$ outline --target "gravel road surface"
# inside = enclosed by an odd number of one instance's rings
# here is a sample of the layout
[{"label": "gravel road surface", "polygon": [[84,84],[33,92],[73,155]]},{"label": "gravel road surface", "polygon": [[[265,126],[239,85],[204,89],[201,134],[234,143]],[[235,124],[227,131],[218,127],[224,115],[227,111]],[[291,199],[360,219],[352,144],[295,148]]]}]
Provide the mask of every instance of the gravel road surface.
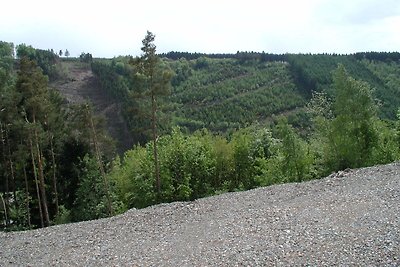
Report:
[{"label": "gravel road surface", "polygon": [[57,226],[31,231],[11,233],[0,233],[0,266],[400,266],[400,163],[335,173],[324,179],[301,183],[278,185],[242,192],[225,194],[189,202],[158,205],[140,210],[130,210],[124,214],[111,218]]}]

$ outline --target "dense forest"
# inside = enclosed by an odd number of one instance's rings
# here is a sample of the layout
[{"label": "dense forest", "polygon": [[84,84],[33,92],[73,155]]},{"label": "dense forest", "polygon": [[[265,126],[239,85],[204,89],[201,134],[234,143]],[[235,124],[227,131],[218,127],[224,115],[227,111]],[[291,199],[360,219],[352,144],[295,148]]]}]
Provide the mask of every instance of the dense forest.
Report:
[{"label": "dense forest", "polygon": [[[79,58],[64,58],[50,50],[40,50],[24,44],[14,47],[12,43],[0,42],[0,137],[1,141],[0,176],[0,225],[3,230],[20,230],[111,216],[133,207],[140,208],[163,202],[190,200],[230,191],[244,190],[277,183],[294,182],[320,178],[335,171],[392,162],[400,159],[400,93],[400,53],[360,53],[349,55],[273,54],[250,52],[239,52],[235,54],[213,54],[172,52],[157,55],[154,35],[148,32],[143,42],[141,57],[118,57],[111,59],[96,59],[89,53],[82,53]],[[94,115],[91,103],[75,105],[66,101],[56,88],[50,88],[49,81],[66,78],[62,62],[66,60],[87,65],[97,77],[102,90],[121,104],[125,120],[136,145],[122,155],[116,155],[114,143],[106,133],[103,119]]]}]

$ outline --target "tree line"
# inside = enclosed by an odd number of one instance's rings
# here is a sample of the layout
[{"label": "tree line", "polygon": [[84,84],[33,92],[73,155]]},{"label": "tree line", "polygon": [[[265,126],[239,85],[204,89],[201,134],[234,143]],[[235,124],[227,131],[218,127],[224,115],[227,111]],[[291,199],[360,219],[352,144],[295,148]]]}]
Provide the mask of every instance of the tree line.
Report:
[{"label": "tree line", "polygon": [[[174,60],[178,60],[182,58],[189,60],[194,60],[202,57],[218,59],[226,59],[230,58],[234,59],[238,59],[242,61],[254,60],[258,60],[262,62],[270,62],[277,61],[282,62],[282,61],[286,62],[291,55],[295,55],[290,53],[282,54],[276,54],[263,52],[245,51],[237,51],[237,53],[218,53],[212,54],[193,52],[186,52],[170,51],[170,52],[158,54],[162,58],[166,58]],[[336,57],[337,56],[341,57],[344,56],[352,57],[358,60],[366,59],[369,60],[389,62],[390,61],[398,62],[400,59],[400,52],[358,52],[351,54],[345,54],[327,53],[317,54],[316,56],[320,55]],[[314,54],[303,54],[310,56]]]},{"label": "tree line", "polygon": [[162,58],[166,58],[174,60],[178,60],[182,58],[189,60],[193,60],[201,58],[201,57],[217,59],[238,59],[242,61],[254,60],[258,60],[262,62],[273,61],[285,61],[286,57],[284,54],[276,54],[261,52],[255,52],[253,51],[249,52],[243,51],[239,51],[235,54],[231,53],[218,53],[214,54],[200,53],[182,52],[170,51],[172,52],[158,54]]}]

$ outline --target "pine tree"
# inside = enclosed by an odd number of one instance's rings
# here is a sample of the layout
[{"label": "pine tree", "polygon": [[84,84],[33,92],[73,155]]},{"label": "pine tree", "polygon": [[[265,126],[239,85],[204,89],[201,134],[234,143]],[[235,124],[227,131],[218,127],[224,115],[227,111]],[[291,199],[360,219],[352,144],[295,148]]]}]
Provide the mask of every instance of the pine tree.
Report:
[{"label": "pine tree", "polygon": [[23,57],[20,62],[16,87],[17,91],[21,94],[23,100],[19,103],[26,120],[26,126],[29,132],[29,145],[31,152],[33,167],[37,170],[38,184],[40,195],[40,209],[42,209],[43,214],[44,226],[50,226],[50,220],[46,190],[44,171],[45,160],[43,156],[43,148],[45,139],[43,126],[45,123],[45,115],[49,109],[50,104],[47,83],[47,79],[33,61]]},{"label": "pine tree", "polygon": [[160,59],[156,53],[156,47],[154,43],[155,35],[148,31],[142,42],[143,45],[141,49],[143,53],[141,57],[131,62],[135,65],[137,73],[135,75],[137,79],[141,81],[143,88],[141,88],[139,93],[134,95],[135,98],[147,98],[150,102],[150,110],[151,132],[153,147],[154,171],[154,175],[156,183],[156,191],[160,197],[161,191],[160,171],[158,155],[158,148],[157,141],[158,137],[159,115],[159,105],[158,101],[161,96],[166,96],[169,92],[169,88],[172,77],[172,73],[169,69],[165,68],[161,65]]},{"label": "pine tree", "polygon": [[108,215],[112,216],[114,212],[113,211],[112,203],[110,195],[110,187],[109,183],[103,164],[102,158],[102,154],[99,143],[98,136],[95,126],[93,118],[92,111],[89,105],[85,105],[86,113],[86,120],[88,124],[87,126],[91,131],[91,137],[93,145],[97,163],[99,171],[103,181],[104,190],[106,197],[107,201],[107,205]]},{"label": "pine tree", "polygon": [[16,176],[15,163],[16,159],[14,151],[15,144],[13,138],[18,118],[18,112],[16,108],[16,105],[19,100],[19,96],[14,89],[14,80],[12,76],[13,62],[14,48],[12,43],[0,42],[0,150],[1,154],[0,163],[0,176],[4,187],[4,191],[2,195],[2,201],[6,228],[10,223],[10,211],[11,207],[10,198],[10,193],[12,193],[14,201],[13,200],[14,205],[18,205],[16,198]]}]

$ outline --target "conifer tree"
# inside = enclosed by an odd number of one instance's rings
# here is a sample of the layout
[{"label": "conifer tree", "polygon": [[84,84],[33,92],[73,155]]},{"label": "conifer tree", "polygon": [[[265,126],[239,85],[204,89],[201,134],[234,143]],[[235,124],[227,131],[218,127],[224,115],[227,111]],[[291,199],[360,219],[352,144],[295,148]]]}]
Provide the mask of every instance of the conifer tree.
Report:
[{"label": "conifer tree", "polygon": [[33,167],[37,169],[38,184],[40,195],[40,203],[43,214],[44,225],[46,226],[50,225],[50,218],[49,214],[44,173],[45,160],[43,156],[43,147],[45,138],[43,126],[45,123],[45,115],[49,108],[50,104],[48,94],[47,79],[33,61],[23,57],[20,62],[16,87],[17,91],[21,94],[22,98],[20,105],[26,119],[27,128],[30,130],[29,139],[29,145],[31,152]]},{"label": "conifer tree", "polygon": [[158,101],[161,96],[166,96],[169,92],[169,88],[172,77],[172,72],[161,65],[160,59],[156,53],[156,46],[154,43],[155,35],[148,31],[142,42],[143,45],[141,49],[143,53],[141,57],[132,62],[135,67],[137,72],[135,75],[144,87],[139,90],[141,92],[135,95],[136,98],[147,98],[150,102],[150,110],[149,115],[151,123],[151,132],[153,147],[154,169],[154,175],[156,183],[156,191],[160,197],[161,191],[160,169],[158,155],[158,147],[157,143],[158,135],[159,113],[159,105]]},{"label": "conifer tree", "polygon": [[10,223],[10,216],[9,216],[11,207],[10,198],[10,193],[12,193],[14,201],[14,205],[17,205],[16,194],[16,189],[15,156],[13,147],[16,145],[13,141],[12,135],[14,135],[15,125],[17,125],[18,113],[16,107],[16,103],[19,101],[18,96],[14,90],[14,82],[12,77],[13,61],[14,48],[12,43],[0,42],[0,151],[1,155],[0,162],[0,175],[4,188],[4,192],[2,195],[2,204],[4,212],[6,228]]}]

